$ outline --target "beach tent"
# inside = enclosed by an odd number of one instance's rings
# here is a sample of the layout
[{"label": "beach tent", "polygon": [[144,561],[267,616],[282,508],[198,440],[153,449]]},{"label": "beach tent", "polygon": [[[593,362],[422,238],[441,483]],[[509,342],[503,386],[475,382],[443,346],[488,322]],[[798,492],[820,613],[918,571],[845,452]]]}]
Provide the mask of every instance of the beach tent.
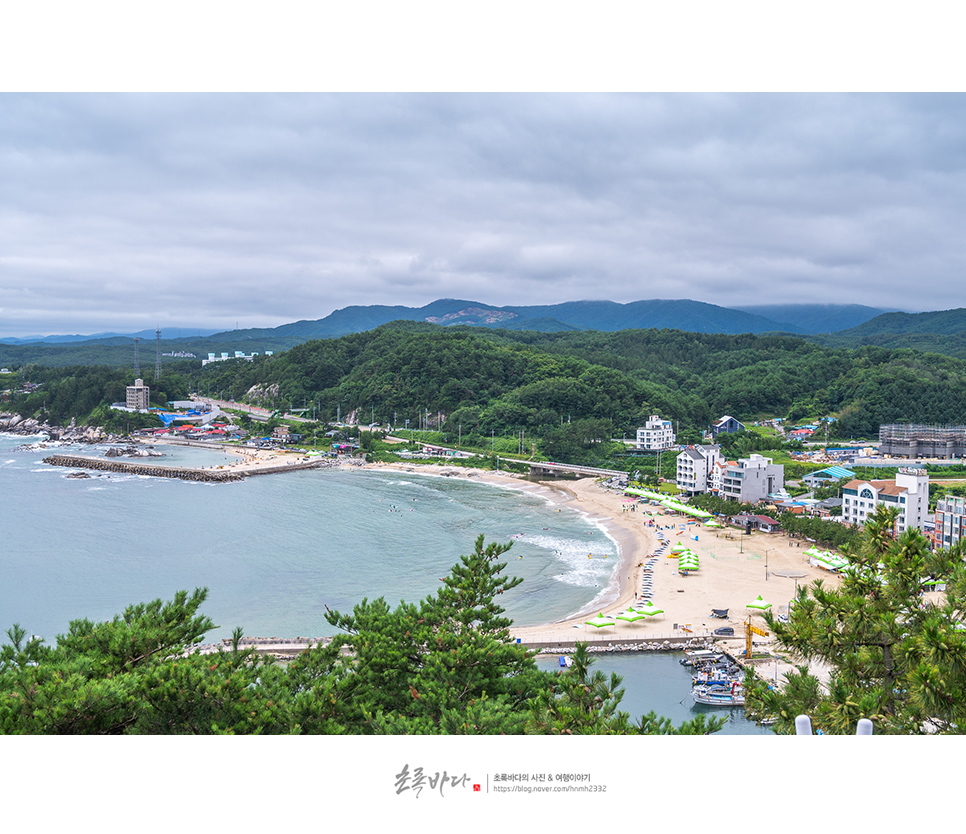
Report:
[{"label": "beach tent", "polygon": [[638,604],[634,607],[637,611],[648,616],[652,616],[665,613],[664,611],[656,606],[649,600],[647,602]]},{"label": "beach tent", "polygon": [[646,619],[647,615],[644,614],[631,608],[626,611],[621,613],[616,616],[616,619],[631,623]]},{"label": "beach tent", "polygon": [[746,607],[756,609],[760,611],[764,611],[771,607],[771,603],[764,601],[760,594],[755,601],[754,599],[752,602],[748,603]]},{"label": "beach tent", "polygon": [[585,624],[598,628],[616,625],[612,618],[605,617],[601,612],[596,617],[591,620],[586,621]]},{"label": "beach tent", "polygon": [[699,560],[697,556],[693,554],[686,555],[683,555],[679,561],[679,570],[690,571],[697,571],[699,568]]}]

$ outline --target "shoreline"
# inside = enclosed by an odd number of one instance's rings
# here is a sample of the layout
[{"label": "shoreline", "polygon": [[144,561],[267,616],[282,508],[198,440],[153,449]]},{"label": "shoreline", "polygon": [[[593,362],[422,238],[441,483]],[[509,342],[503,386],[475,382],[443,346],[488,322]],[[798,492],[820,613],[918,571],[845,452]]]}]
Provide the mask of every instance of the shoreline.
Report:
[{"label": "shoreline", "polygon": [[615,544],[618,562],[607,585],[597,596],[605,596],[602,602],[590,601],[573,614],[562,620],[535,625],[510,627],[514,637],[530,636],[532,632],[559,631],[583,622],[590,612],[600,611],[617,613],[633,602],[642,576],[641,560],[643,546],[657,547],[657,534],[635,531],[631,525],[621,523],[600,499],[606,496],[621,500],[619,495],[598,485],[596,477],[558,482],[528,480],[522,477],[487,470],[432,464],[367,463],[361,468],[372,471],[382,469],[434,476],[460,477],[499,488],[520,490],[538,495],[554,506],[574,509]]},{"label": "shoreline", "polygon": [[[522,490],[541,497],[554,507],[574,509],[615,543],[619,560],[606,587],[574,614],[558,621],[509,628],[512,637],[526,643],[560,644],[581,641],[599,645],[612,641],[623,643],[704,638],[715,628],[731,625],[735,636],[723,640],[738,649],[744,648],[744,624],[751,612],[746,604],[762,594],[776,613],[788,605],[798,584],[807,585],[818,578],[835,585],[838,577],[806,563],[807,541],[790,539],[786,534],[756,532],[748,536],[732,528],[709,529],[658,506],[629,500],[622,491],[605,488],[596,477],[562,481],[531,481],[520,475],[444,464],[370,463],[350,459],[318,461],[341,470],[395,471],[415,475],[461,478],[504,489]],[[203,448],[214,448],[239,457],[236,462],[210,467],[209,472],[280,472],[308,458],[303,454],[204,443]],[[633,624],[615,620],[600,630],[585,624],[589,614],[599,612],[612,617],[625,610],[637,599],[647,569],[654,604],[665,613]],[[700,571],[683,576],[678,573],[676,559],[655,556],[660,531],[672,545],[682,541],[700,556]],[[711,609],[729,609],[727,619],[711,618]],[[203,445],[152,439],[149,444]],[[765,623],[755,613],[750,622],[765,631]]]},{"label": "shoreline", "polygon": [[[706,638],[716,627],[731,626],[735,636],[713,638],[735,655],[745,648],[745,621],[764,631],[768,630],[761,616],[747,605],[761,595],[776,613],[786,610],[798,587],[820,579],[829,587],[838,584],[838,576],[808,564],[805,554],[810,542],[780,533],[754,532],[748,535],[735,528],[708,528],[654,504],[627,501],[623,492],[607,489],[595,477],[563,482],[529,481],[521,477],[482,470],[434,465],[365,464],[366,469],[386,468],[416,474],[457,476],[499,487],[538,492],[559,506],[569,506],[606,531],[618,545],[619,565],[615,572],[616,594],[603,604],[589,604],[566,619],[538,625],[510,627],[511,637],[529,645],[586,642],[592,647],[660,641],[668,646]],[[635,603],[645,575],[651,576],[654,603],[665,613],[634,623],[614,620],[614,625],[598,629],[586,624],[588,611],[614,616]],[[672,546],[683,542],[700,556],[700,571],[683,576],[677,571],[677,558],[655,557],[659,530]],[[795,663],[772,657],[760,671],[777,681],[795,668]],[[755,636],[755,645],[770,646],[775,637]],[[728,609],[728,618],[712,618],[712,609]],[[813,671],[825,680],[828,671],[816,665]],[[652,566],[646,575],[645,566],[651,561]]]}]

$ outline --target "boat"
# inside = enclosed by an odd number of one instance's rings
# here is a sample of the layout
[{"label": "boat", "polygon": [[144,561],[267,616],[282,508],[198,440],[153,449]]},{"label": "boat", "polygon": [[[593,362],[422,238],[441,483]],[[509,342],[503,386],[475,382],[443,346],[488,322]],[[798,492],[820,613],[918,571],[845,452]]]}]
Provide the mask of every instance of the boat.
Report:
[{"label": "boat", "polygon": [[712,706],[729,707],[743,706],[745,702],[744,690],[739,682],[735,681],[730,684],[719,684],[697,685],[692,687],[691,694],[696,703]]},{"label": "boat", "polygon": [[689,649],[684,651],[684,657],[679,661],[683,665],[695,665],[703,662],[712,661],[718,661],[724,658],[724,654],[721,651],[701,649]]}]

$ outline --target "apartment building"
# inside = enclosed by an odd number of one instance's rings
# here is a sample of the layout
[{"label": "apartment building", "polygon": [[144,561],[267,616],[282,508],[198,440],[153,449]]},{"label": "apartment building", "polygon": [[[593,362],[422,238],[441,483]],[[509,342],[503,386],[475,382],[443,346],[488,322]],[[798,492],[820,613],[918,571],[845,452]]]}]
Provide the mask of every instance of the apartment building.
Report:
[{"label": "apartment building", "polygon": [[150,388],[144,385],[143,379],[137,378],[134,385],[126,387],[126,408],[134,410],[148,410],[150,407]]},{"label": "apartment building", "polygon": [[773,463],[773,459],[757,454],[753,454],[748,458],[740,459],[735,462],[729,462],[724,471],[719,496],[745,503],[753,503],[767,498],[769,494],[781,491],[784,487],[784,467]]},{"label": "apartment building", "polygon": [[946,550],[966,536],[966,497],[948,495],[938,499],[935,514],[935,541],[937,546]]},{"label": "apartment building", "polygon": [[657,415],[651,415],[645,425],[637,429],[637,446],[638,450],[659,451],[670,448],[675,445],[675,436],[671,420],[664,420]]},{"label": "apartment building", "polygon": [[844,485],[842,492],[842,519],[846,522],[862,526],[880,503],[899,510],[896,530],[900,533],[908,529],[923,529],[928,511],[929,487],[929,478],[925,469],[916,467],[903,467],[898,470],[894,480],[875,480],[871,481],[853,480]]},{"label": "apartment building", "polygon": [[691,494],[710,492],[715,491],[717,487],[714,475],[716,470],[722,462],[720,445],[697,445],[687,447],[676,457],[676,484],[679,490]]}]

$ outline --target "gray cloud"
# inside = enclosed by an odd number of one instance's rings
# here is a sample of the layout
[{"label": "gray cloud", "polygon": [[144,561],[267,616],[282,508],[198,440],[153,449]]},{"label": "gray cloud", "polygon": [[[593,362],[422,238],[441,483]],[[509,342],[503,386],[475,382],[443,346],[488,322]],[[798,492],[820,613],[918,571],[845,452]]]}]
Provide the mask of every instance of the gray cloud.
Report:
[{"label": "gray cloud", "polygon": [[156,326],[210,327],[267,326],[324,315],[348,304],[423,304],[439,297],[463,297],[494,304],[548,303],[580,299],[690,298],[725,305],[797,302],[861,303],[912,310],[965,306],[963,224],[966,213],[966,102],[961,95],[596,95],[220,94],[0,96],[0,335],[135,329]]}]

